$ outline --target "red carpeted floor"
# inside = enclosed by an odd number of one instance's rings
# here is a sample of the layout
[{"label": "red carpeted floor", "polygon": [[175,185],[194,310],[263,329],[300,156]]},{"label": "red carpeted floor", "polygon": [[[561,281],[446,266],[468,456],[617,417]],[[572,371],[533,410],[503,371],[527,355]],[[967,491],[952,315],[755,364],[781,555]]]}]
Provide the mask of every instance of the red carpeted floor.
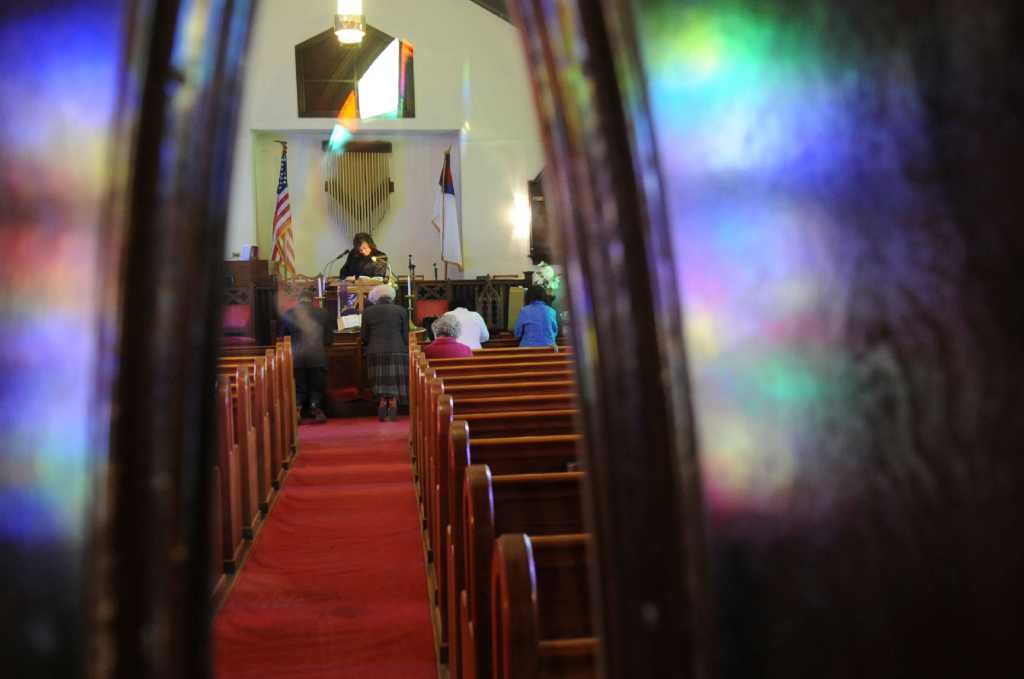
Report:
[{"label": "red carpeted floor", "polygon": [[327,424],[302,426],[300,455],[227,600],[214,623],[215,665],[217,679],[355,677],[371,677],[375,679],[437,677],[418,516],[407,449],[407,419],[381,423],[374,418],[334,419]]}]

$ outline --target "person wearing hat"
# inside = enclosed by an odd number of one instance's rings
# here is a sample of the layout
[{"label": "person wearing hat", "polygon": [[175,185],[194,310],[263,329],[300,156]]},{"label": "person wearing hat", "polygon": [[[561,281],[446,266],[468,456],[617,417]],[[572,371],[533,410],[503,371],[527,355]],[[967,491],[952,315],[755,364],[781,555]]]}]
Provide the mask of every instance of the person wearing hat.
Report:
[{"label": "person wearing hat", "polygon": [[309,289],[303,289],[298,296],[298,304],[282,316],[282,332],[292,337],[293,364],[297,405],[303,418],[311,417],[318,423],[326,422],[326,416],[322,408],[327,378],[327,347],[333,339],[334,319],[328,311],[312,304],[313,296]]}]

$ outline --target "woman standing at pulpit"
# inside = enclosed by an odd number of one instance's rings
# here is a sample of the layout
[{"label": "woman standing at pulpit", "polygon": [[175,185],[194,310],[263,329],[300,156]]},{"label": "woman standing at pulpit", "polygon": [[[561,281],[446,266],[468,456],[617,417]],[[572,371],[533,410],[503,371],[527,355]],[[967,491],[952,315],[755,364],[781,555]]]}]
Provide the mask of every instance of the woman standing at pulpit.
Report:
[{"label": "woman standing at pulpit", "polygon": [[361,324],[361,335],[366,356],[367,375],[375,397],[379,400],[378,417],[382,421],[386,418],[393,421],[397,418],[398,406],[408,403],[408,346],[409,322],[407,310],[393,303],[396,295],[395,289],[389,285],[379,285],[372,289],[368,296],[369,305],[363,312]]},{"label": "woman standing at pulpit", "polygon": [[344,264],[339,273],[339,278],[344,279],[350,277],[356,278],[360,276],[374,277],[378,276],[383,277],[386,273],[386,263],[381,258],[387,257],[385,252],[379,251],[370,234],[361,232],[354,236],[353,245]]}]

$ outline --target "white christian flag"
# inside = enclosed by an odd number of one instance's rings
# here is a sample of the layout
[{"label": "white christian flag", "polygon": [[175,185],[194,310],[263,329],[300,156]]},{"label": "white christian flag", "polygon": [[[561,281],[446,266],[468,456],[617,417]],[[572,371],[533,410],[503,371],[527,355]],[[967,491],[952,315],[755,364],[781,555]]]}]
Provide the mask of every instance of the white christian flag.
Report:
[{"label": "white christian flag", "polygon": [[461,270],[462,264],[462,256],[460,232],[455,193],[450,161],[450,151],[446,151],[442,169],[435,195],[435,201],[432,222],[441,234],[442,242],[442,261],[457,264]]}]

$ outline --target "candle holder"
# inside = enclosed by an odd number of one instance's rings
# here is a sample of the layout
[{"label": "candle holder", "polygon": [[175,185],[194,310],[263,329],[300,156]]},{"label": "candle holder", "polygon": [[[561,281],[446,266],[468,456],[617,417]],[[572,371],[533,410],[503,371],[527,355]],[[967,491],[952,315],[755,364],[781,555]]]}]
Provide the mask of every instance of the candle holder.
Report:
[{"label": "candle holder", "polygon": [[407,289],[406,300],[409,316],[409,323],[410,329],[419,327],[415,323],[414,319],[415,303],[415,296],[413,292],[413,282],[415,279],[415,271],[416,267],[410,253],[408,261],[408,268]]}]

